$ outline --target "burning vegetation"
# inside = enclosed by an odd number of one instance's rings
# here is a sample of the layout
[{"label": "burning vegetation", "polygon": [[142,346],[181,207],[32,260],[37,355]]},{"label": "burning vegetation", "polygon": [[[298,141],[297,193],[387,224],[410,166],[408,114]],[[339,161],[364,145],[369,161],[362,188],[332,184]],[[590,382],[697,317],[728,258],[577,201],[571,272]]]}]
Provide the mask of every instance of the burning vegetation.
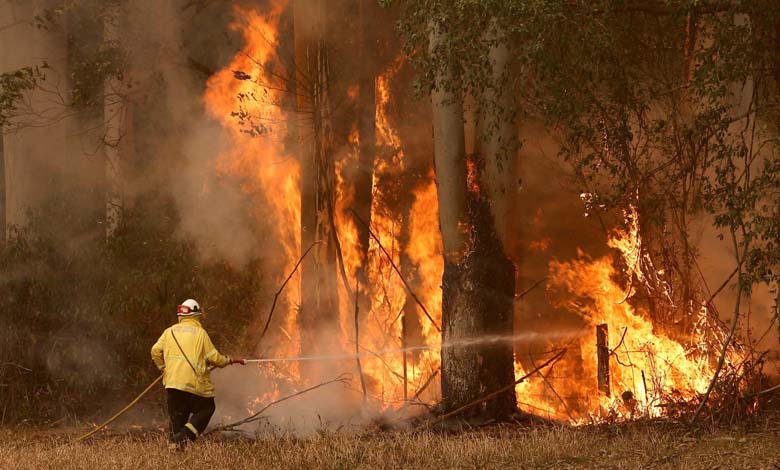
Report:
[{"label": "burning vegetation", "polygon": [[[21,217],[20,194],[9,194],[2,218],[9,236],[2,252],[9,264],[4,310],[42,311],[27,295],[36,289],[60,296],[36,279],[64,266],[56,284],[83,269],[83,286],[110,272],[101,285],[105,294],[82,302],[105,309],[118,295],[112,286],[141,290],[140,278],[154,277],[154,292],[135,306],[156,312],[136,332],[145,336],[167,320],[163,308],[184,289],[202,289],[211,296],[218,338],[256,359],[250,371],[215,373],[217,385],[231,390],[218,409],[219,429],[254,432],[259,421],[285,429],[312,428],[313,416],[341,426],[431,426],[455,417],[474,423],[540,418],[578,425],[655,418],[731,420],[753,416],[773,389],[763,368],[772,361],[767,333],[777,329],[780,166],[777,159],[778,59],[763,50],[778,41],[780,17],[763,15],[764,2],[546,2],[468,2],[447,11],[439,2],[347,0],[180,1],[169,13],[176,35],[147,18],[150,4],[81,0],[24,12],[50,35],[66,24],[65,62],[57,64],[70,93],[59,93],[46,64],[3,74],[0,86],[1,155],[13,164],[41,138],[38,107],[50,104],[51,95],[66,96],[67,125],[85,129],[107,160],[87,181],[107,198],[89,206],[86,235],[42,237],[37,216]],[[29,357],[64,378],[82,353],[70,331],[73,358]],[[67,260],[77,252],[65,239],[94,244],[77,271]],[[123,325],[136,318],[124,310],[111,320]],[[32,339],[51,326],[44,322],[27,332]],[[153,56],[156,50],[176,50],[182,57]],[[132,263],[153,257],[160,269]],[[8,378],[10,361],[2,360],[0,378]],[[17,167],[2,166],[7,182]],[[106,263],[89,271],[90,258]],[[17,402],[30,393],[14,390]],[[19,364],[17,375],[34,369]]]},{"label": "burning vegetation", "polygon": [[[215,169],[241,179],[245,192],[260,200],[257,216],[277,227],[276,238],[282,248],[273,262],[277,282],[290,281],[270,315],[256,352],[271,357],[356,354],[328,366],[294,363],[270,364],[257,371],[274,387],[249,403],[250,411],[291,391],[327,379],[335,370],[355,374],[348,387],[353,407],[369,405],[381,412],[419,413],[418,406],[430,409],[441,401],[441,358],[462,349],[491,347],[510,351],[514,358],[514,380],[526,377],[513,388],[520,410],[576,424],[677,414],[683,404],[694,403],[708,390],[727,331],[705,304],[692,310],[694,328],[674,331],[676,325],[654,322],[646,303],[634,299],[638,292],[652,291],[667,308],[674,309],[670,285],[660,280],[664,272],[646,272],[655,266],[641,242],[638,214],[633,208],[608,238],[609,254],[594,258],[583,252],[568,261],[551,260],[545,287],[553,305],[577,320],[577,326],[529,340],[522,328],[498,328],[494,334],[474,335],[477,330],[460,332],[464,338],[442,339],[442,293],[447,289],[436,185],[430,158],[406,152],[397,128],[392,89],[407,61],[401,54],[379,68],[368,94],[374,97],[373,132],[367,134],[357,99],[366,93],[364,82],[315,76],[328,58],[321,37],[302,39],[280,28],[292,6],[280,0],[263,9],[235,7],[233,28],[242,33],[245,45],[226,66],[209,79],[203,101],[229,138],[228,150],[221,154]],[[467,163],[467,224],[489,226],[494,204],[480,187],[485,165],[472,156]],[[471,257],[480,256],[481,243],[487,251],[503,245],[495,236],[484,235],[481,227],[457,229],[469,232]],[[331,94],[340,87],[346,89],[347,123],[342,125],[345,135],[336,135]],[[310,270],[317,273],[307,290],[328,290],[318,307],[316,326],[307,317],[306,298],[312,294],[301,289]],[[725,369],[733,369],[746,361],[745,353],[733,344],[726,348]],[[316,189],[300,175],[312,175],[310,153],[329,162],[315,161]],[[359,187],[366,163],[370,164],[370,193]],[[362,139],[373,139],[374,154],[366,161]],[[536,367],[558,352],[564,352],[547,371]],[[550,241],[530,241],[528,248],[546,252]],[[469,290],[467,274],[451,288]],[[316,191],[314,207],[302,201]],[[303,236],[302,231],[316,226],[316,235]],[[316,328],[318,334],[305,333],[307,328]],[[314,226],[301,218],[315,218]],[[491,390],[472,392],[473,397]]]}]

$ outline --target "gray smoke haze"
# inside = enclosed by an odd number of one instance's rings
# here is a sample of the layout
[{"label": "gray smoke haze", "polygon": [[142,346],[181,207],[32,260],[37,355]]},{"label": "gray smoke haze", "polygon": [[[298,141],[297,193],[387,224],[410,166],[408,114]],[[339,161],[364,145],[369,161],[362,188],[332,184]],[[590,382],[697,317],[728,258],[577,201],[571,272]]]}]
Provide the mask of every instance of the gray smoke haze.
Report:
[{"label": "gray smoke haze", "polygon": [[[138,0],[127,4],[128,30],[133,34],[126,39],[124,46],[129,52],[131,75],[145,81],[162,80],[164,102],[158,104],[167,121],[157,134],[159,151],[154,157],[156,175],[150,179],[168,190],[176,203],[181,222],[178,231],[183,238],[194,241],[203,261],[225,260],[238,267],[244,267],[248,260],[259,255],[261,246],[252,215],[255,208],[251,200],[242,190],[240,182],[226,175],[217,175],[216,160],[228,144],[220,127],[206,116],[202,100],[204,89],[203,72],[193,67],[193,61],[218,68],[234,52],[225,41],[204,42],[209,38],[225,38],[229,9],[224,5],[210,6],[209,23],[201,24],[197,34],[189,35],[182,20],[188,18],[187,2],[179,1],[164,2]],[[187,43],[194,37],[201,43]]]}]

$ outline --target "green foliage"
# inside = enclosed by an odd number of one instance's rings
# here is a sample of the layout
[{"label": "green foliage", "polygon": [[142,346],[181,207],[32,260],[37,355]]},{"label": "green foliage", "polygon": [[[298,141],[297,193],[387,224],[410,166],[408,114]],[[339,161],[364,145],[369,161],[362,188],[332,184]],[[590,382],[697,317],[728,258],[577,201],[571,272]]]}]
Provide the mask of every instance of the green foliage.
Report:
[{"label": "green foliage", "polygon": [[64,33],[67,37],[69,89],[70,105],[82,109],[100,104],[104,96],[104,83],[111,78],[122,79],[127,53],[117,39],[106,37],[105,29],[112,28],[118,29],[121,18],[123,0],[59,0],[50,7],[42,10],[35,18],[36,26],[47,31]]},{"label": "green foliage", "polygon": [[[689,283],[696,251],[689,245],[688,221],[706,212],[712,216],[717,226],[736,236],[743,269],[741,286],[746,289],[756,282],[779,283],[777,249],[780,238],[777,189],[780,185],[777,148],[780,125],[780,63],[777,46],[780,32],[780,12],[773,1],[704,2],[691,0],[671,0],[660,2],[519,0],[430,2],[401,1],[403,16],[398,26],[421,71],[419,90],[423,94],[438,86],[455,91],[458,96],[477,96],[488,87],[509,87],[524,114],[543,118],[560,139],[562,157],[573,164],[580,188],[599,210],[620,212],[628,206],[636,207],[654,254],[663,259],[670,284]],[[491,40],[504,41],[510,49],[512,73],[495,82],[487,55]],[[434,50],[428,48],[428,31],[438,22],[444,37]],[[453,80],[437,84],[434,79],[444,69],[453,71]]]}]

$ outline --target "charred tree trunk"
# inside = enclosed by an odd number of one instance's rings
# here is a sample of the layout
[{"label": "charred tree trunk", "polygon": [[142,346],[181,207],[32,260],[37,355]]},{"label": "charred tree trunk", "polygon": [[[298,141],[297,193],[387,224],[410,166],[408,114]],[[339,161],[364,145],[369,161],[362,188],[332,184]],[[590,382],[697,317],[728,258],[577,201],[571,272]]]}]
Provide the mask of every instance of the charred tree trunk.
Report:
[{"label": "charred tree trunk", "polygon": [[297,0],[295,16],[296,26],[296,61],[303,69],[306,81],[298,81],[304,103],[299,103],[308,114],[312,137],[310,141],[301,144],[301,246],[306,247],[317,241],[325,242],[316,246],[312,255],[303,262],[301,268],[301,303],[299,317],[301,328],[301,349],[303,354],[313,354],[332,351],[337,348],[339,323],[338,297],[336,281],[336,234],[333,229],[335,185],[335,170],[332,152],[331,113],[328,86],[328,57],[325,39],[326,27],[322,0]]},{"label": "charred tree trunk", "polygon": [[[459,408],[513,381],[513,358],[511,344],[496,343],[492,345],[469,342],[489,335],[503,335],[512,331],[512,302],[514,291],[514,268],[505,255],[496,231],[488,200],[479,187],[482,162],[476,162],[468,182],[467,177],[462,103],[459,98],[447,90],[447,84],[451,82],[450,72],[445,70],[437,76],[437,83],[432,93],[435,165],[438,192],[440,224],[444,250],[444,270],[442,284],[442,403],[445,412]],[[473,407],[469,414],[496,417],[506,416],[516,409],[514,390],[509,390],[479,407]],[[435,50],[440,44],[438,25],[433,24],[430,29],[430,47]]]},{"label": "charred tree trunk", "polygon": [[[513,298],[515,287],[515,273],[514,266],[504,253],[503,246],[495,229],[488,199],[478,192],[472,192],[469,199],[468,222],[471,227],[469,250],[459,263],[445,266],[443,284],[443,326],[444,342],[447,346],[442,353],[442,392],[446,409],[457,408],[479,397],[503,388],[514,381],[513,343],[507,341],[486,342],[465,346],[456,345],[461,340],[511,336],[513,329]],[[475,411],[492,418],[506,417],[516,411],[516,400],[514,390],[508,390]],[[477,390],[472,389],[470,373],[476,376],[478,386]],[[459,389],[461,383],[470,388]]]}]

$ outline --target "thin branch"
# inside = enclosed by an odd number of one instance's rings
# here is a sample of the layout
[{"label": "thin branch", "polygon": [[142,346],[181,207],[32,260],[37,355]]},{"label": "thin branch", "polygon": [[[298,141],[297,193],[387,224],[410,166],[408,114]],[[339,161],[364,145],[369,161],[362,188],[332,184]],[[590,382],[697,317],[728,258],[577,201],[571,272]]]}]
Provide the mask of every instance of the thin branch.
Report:
[{"label": "thin branch", "polygon": [[529,358],[533,367],[536,369],[538,374],[542,379],[547,386],[558,399],[564,408],[571,421],[574,421],[574,418],[569,409],[569,408],[561,396],[557,392],[544,374],[540,371],[539,371],[534,359],[533,355],[529,350]]},{"label": "thin branch", "polygon": [[426,381],[418,390],[412,398],[411,400],[414,401],[414,400],[418,400],[420,395],[426,390],[431,383],[433,383],[434,379],[438,376],[439,372],[437,369]]},{"label": "thin branch", "polygon": [[266,322],[257,343],[259,345],[260,341],[262,341],[270,325],[271,320],[280,295],[293,276],[296,272],[303,261],[312,249],[317,245],[324,242],[318,240],[311,244],[311,245],[302,255],[298,260],[292,270],[282,284],[275,294]]},{"label": "thin branch", "polygon": [[709,298],[705,305],[710,306],[714,300],[720,293],[730,282],[733,278],[739,271],[740,267],[736,267],[728,277]]},{"label": "thin branch", "polygon": [[28,372],[32,372],[32,369],[30,369],[15,363],[5,362],[7,363],[4,363],[0,364],[0,368],[7,366],[11,366],[24,371]]},{"label": "thin branch", "polygon": [[610,355],[616,355],[616,352],[620,347],[623,343],[627,332],[627,327],[624,327],[624,329],[620,340],[616,346],[610,351]]},{"label": "thin branch", "polygon": [[732,323],[728,335],[723,343],[717,365],[712,378],[706,391],[690,422],[692,424],[696,421],[705,407],[711,393],[714,388],[725,361],[725,359],[728,349],[736,330],[738,322],[742,292],[741,279],[741,271],[742,261],[739,255],[739,249],[737,244],[735,231],[732,229],[731,233],[736,256],[739,261],[738,268],[740,272],[738,277],[737,292]]},{"label": "thin branch", "polygon": [[392,257],[386,250],[378,238],[362,218],[357,213],[354,209],[350,208],[350,211],[359,223],[367,230],[369,234],[377,243],[382,252],[386,255],[391,265],[400,278],[406,289],[423,311],[425,315],[439,333],[441,329],[411,288],[406,280],[393,260]]},{"label": "thin branch", "polygon": [[514,300],[517,301],[521,300],[521,299],[532,291],[548,279],[549,278],[545,277],[541,279],[540,279],[532,284],[531,286],[519,294],[515,295]]}]

